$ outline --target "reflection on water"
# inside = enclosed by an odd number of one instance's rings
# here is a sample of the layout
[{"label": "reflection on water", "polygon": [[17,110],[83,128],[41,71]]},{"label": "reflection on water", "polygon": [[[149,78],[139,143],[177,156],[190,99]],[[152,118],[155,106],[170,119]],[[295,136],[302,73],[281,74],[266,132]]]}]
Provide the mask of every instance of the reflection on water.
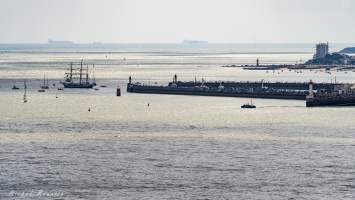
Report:
[{"label": "reflection on water", "polygon": [[[305,101],[285,100],[253,99],[256,109],[240,109],[241,105],[251,100],[246,98],[210,97],[125,93],[125,85],[130,75],[137,81],[147,84],[156,82],[166,85],[176,72],[181,80],[194,80],[194,76],[212,80],[290,80],[305,81],[312,77],[321,81],[331,80],[328,75],[306,71],[301,74],[289,71],[278,74],[219,67],[224,64],[238,63],[237,58],[243,58],[247,64],[254,62],[255,49],[247,51],[233,47],[240,54],[226,54],[230,45],[213,53],[211,49],[204,54],[198,54],[196,49],[163,52],[161,46],[151,47],[152,54],[134,46],[125,51],[118,49],[114,54],[115,46],[101,51],[86,47],[86,53],[76,54],[75,48],[59,50],[53,46],[37,50],[22,48],[3,51],[0,67],[0,145],[1,153],[0,164],[2,171],[0,195],[5,198],[13,194],[46,192],[51,193],[63,193],[65,199],[234,199],[354,199],[354,161],[352,157],[355,147],[354,108],[305,108]],[[67,64],[71,61],[81,57],[103,65],[93,67],[98,84],[108,86],[97,90],[66,89],[57,90]],[[302,51],[287,53],[277,49],[275,54],[256,55],[259,59],[263,56],[278,62],[295,60],[299,55],[312,56],[306,46]],[[43,73],[50,78],[50,89],[43,93],[37,92],[43,80]],[[28,102],[22,103],[24,77],[28,86],[27,94]],[[337,80],[351,80],[351,74],[338,73]],[[118,84],[123,91],[121,97],[115,97],[115,91]],[[17,198],[38,199],[36,195],[21,196]],[[17,84],[21,90],[11,91],[12,84]],[[196,68],[195,64],[203,62],[203,67]]]}]

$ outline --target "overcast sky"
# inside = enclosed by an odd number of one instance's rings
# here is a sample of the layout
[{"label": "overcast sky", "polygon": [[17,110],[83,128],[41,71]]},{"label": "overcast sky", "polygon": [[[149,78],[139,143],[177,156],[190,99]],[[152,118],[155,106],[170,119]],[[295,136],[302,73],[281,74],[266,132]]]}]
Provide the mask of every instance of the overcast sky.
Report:
[{"label": "overcast sky", "polygon": [[59,40],[68,40],[78,43],[90,43],[94,41],[106,43],[180,43],[183,39],[204,40],[214,43],[314,43],[322,42],[345,43],[355,43],[355,0],[0,0],[0,43],[46,43],[48,39]]}]

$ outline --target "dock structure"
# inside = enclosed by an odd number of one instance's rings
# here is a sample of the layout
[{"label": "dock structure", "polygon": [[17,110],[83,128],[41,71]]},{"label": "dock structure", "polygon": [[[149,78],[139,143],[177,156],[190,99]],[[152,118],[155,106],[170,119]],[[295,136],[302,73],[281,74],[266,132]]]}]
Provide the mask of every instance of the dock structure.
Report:
[{"label": "dock structure", "polygon": [[323,90],[320,91],[316,93],[314,93],[313,88],[314,83],[310,79],[309,86],[309,95],[306,96],[306,107],[316,107],[337,106],[355,106],[355,85],[353,84],[343,84],[338,86],[332,91],[328,93]]},{"label": "dock structure", "polygon": [[[309,93],[308,87],[309,87],[308,83],[284,83],[280,82],[270,83],[266,83],[262,81],[258,82],[205,82],[206,81],[198,82],[182,82],[177,80],[177,76],[175,75],[172,82],[170,82],[167,86],[145,85],[138,82],[133,84],[131,76],[129,78],[129,82],[127,85],[127,92],[136,93],[166,94],[179,95],[191,95],[208,96],[231,97],[260,98],[281,99],[285,99],[306,100],[306,97]],[[324,83],[320,84],[314,84],[316,89],[328,90],[331,91],[334,87],[335,84],[329,84]]]},{"label": "dock structure", "polygon": [[342,105],[355,105],[355,84],[331,83],[314,83],[312,80],[307,83],[269,82],[265,82],[262,80],[259,82],[225,82],[221,81],[217,82],[205,82],[202,78],[202,82],[193,81],[187,82],[178,81],[176,74],[171,82],[167,86],[145,85],[138,82],[133,84],[131,76],[127,85],[127,92],[136,93],[166,94],[179,95],[191,95],[208,96],[231,97],[260,98],[279,99],[283,99],[306,100],[307,107],[315,106]]},{"label": "dock structure", "polygon": [[[222,81],[222,85],[223,84],[225,88],[261,88],[263,84],[269,88],[285,90],[308,90],[309,88],[309,83],[307,82],[266,82],[262,80],[260,81],[238,81],[240,82],[232,81]],[[334,90],[334,86],[338,85],[342,85],[337,83],[336,84],[332,83],[314,83],[313,85],[313,89],[316,90],[322,90],[320,89],[329,90]],[[177,84],[178,87],[196,87],[200,86],[203,82],[184,82],[178,81]],[[217,87],[219,86],[221,82],[205,82],[204,80],[203,84],[206,86],[211,87]],[[170,86],[174,83],[169,81],[168,86]]]},{"label": "dock structure", "polygon": [[305,100],[308,92],[300,91],[297,92],[293,91],[285,91],[263,92],[241,91],[220,91],[216,89],[204,89],[196,88],[174,87],[176,88],[165,86],[156,86],[142,85],[132,84],[127,86],[127,92],[136,93],[164,94],[179,95],[189,95],[208,96],[231,97],[259,98],[280,99],[286,99]]}]

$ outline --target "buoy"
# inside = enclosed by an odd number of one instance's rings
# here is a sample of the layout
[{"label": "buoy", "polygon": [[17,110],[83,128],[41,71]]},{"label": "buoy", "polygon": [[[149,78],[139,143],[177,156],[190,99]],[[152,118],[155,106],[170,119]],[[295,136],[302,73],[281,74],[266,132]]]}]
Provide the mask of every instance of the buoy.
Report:
[{"label": "buoy", "polygon": [[149,102],[148,105],[149,107]]},{"label": "buoy", "polygon": [[116,92],[116,96],[121,96],[121,91],[119,86],[118,85]]},{"label": "buoy", "polygon": [[90,111],[90,108],[87,110]]}]

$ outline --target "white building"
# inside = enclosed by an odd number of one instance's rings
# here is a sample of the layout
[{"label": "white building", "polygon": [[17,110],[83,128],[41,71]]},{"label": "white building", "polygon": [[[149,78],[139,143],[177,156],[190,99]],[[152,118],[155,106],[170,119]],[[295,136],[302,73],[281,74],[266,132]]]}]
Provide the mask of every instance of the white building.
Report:
[{"label": "white building", "polygon": [[355,92],[355,84],[344,83],[346,84],[336,85],[334,87],[334,91],[340,94],[354,94]]}]

